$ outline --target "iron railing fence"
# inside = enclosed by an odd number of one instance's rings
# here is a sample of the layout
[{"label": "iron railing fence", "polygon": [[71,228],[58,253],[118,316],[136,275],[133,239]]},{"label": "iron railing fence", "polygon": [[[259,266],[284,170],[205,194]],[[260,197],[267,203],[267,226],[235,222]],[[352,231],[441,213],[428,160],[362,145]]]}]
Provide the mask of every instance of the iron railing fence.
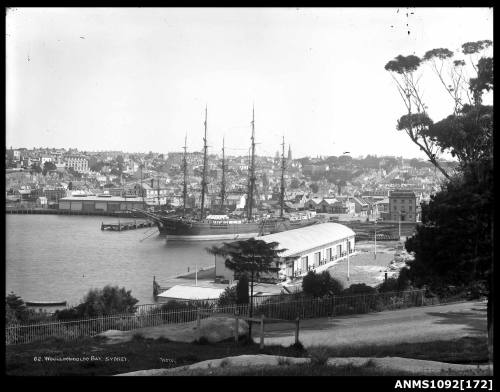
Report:
[{"label": "iron railing fence", "polygon": [[[108,315],[85,319],[66,321],[57,320],[27,324],[7,325],[6,332],[6,344],[19,344],[40,341],[53,337],[61,338],[65,340],[73,340],[83,337],[92,337],[108,330],[116,330],[127,331],[135,329],[160,325],[192,322],[198,319],[226,315],[232,315],[237,314],[244,317],[250,314],[250,304],[219,306],[215,303],[207,304],[200,303],[173,309],[169,303],[160,304],[137,305],[134,312]],[[424,289],[407,291],[318,298],[299,298],[294,295],[288,295],[261,297],[254,298],[253,309],[253,316],[263,315],[267,318],[287,320],[293,320],[297,317],[303,318],[330,317],[404,308],[415,306],[422,306],[436,303],[434,298],[426,298]]]}]

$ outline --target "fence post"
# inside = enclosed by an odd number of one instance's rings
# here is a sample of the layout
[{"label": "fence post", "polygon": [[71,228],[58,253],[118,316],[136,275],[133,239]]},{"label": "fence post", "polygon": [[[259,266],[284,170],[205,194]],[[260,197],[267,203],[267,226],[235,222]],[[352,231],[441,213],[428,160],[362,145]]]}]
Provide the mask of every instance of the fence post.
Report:
[{"label": "fence post", "polygon": [[235,315],[235,331],[234,333],[235,343],[238,343],[239,337],[239,331],[238,333],[239,325],[238,312],[236,312]]},{"label": "fence post", "polygon": [[261,318],[260,333],[260,349],[263,349],[264,347],[264,314],[261,314]]},{"label": "fence post", "polygon": [[201,336],[201,326],[200,311],[198,307],[196,309],[197,321],[196,326],[197,324],[197,336],[199,340]]},{"label": "fence post", "polygon": [[299,327],[300,319],[298,316],[296,319],[295,340],[295,345],[298,345],[299,341]]}]

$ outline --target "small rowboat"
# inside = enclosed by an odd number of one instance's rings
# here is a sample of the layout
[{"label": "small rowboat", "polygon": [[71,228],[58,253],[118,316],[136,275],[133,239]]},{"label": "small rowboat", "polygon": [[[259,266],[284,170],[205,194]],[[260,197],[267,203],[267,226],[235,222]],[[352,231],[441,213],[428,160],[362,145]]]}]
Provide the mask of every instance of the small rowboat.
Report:
[{"label": "small rowboat", "polygon": [[39,307],[48,306],[65,306],[67,305],[67,301],[45,301],[41,302],[26,302],[24,303],[28,306],[35,306]]}]

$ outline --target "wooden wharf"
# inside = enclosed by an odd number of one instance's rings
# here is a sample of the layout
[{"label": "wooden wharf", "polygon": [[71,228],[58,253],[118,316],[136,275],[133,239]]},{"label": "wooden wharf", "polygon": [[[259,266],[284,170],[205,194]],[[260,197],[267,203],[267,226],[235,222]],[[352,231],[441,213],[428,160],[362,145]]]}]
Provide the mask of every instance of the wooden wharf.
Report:
[{"label": "wooden wharf", "polygon": [[144,221],[132,220],[134,221],[120,221],[119,219],[118,223],[107,223],[101,222],[101,230],[115,231],[119,231],[130,230],[141,228],[151,227],[156,226],[154,222],[148,220]]}]

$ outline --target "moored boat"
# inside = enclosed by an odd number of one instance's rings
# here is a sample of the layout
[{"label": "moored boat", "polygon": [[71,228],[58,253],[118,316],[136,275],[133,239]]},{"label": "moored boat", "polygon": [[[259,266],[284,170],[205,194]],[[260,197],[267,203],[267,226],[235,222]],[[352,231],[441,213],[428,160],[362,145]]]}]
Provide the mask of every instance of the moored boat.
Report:
[{"label": "moored boat", "polygon": [[[187,172],[186,153],[187,147],[185,142],[183,165],[184,178],[183,185],[183,206],[181,215],[165,216],[146,211],[141,212],[157,223],[160,234],[165,235],[167,240],[183,240],[188,241],[211,240],[224,240],[250,238],[304,227],[321,222],[320,218],[316,216],[315,212],[308,211],[284,216],[284,194],[285,190],[284,175],[285,168],[284,151],[284,139],[283,143],[280,207],[280,216],[276,217],[263,214],[254,214],[255,166],[255,147],[254,110],[252,113],[251,160],[249,168],[248,194],[246,199],[245,214],[243,218],[224,214],[220,215],[205,215],[205,198],[207,182],[206,177],[207,155],[207,109],[205,109],[205,123],[203,169],[201,185],[201,207],[198,213],[186,214],[187,183],[186,170]],[[225,187],[224,142],[223,145],[223,154],[220,210],[224,209],[224,202],[226,194]]]}]

